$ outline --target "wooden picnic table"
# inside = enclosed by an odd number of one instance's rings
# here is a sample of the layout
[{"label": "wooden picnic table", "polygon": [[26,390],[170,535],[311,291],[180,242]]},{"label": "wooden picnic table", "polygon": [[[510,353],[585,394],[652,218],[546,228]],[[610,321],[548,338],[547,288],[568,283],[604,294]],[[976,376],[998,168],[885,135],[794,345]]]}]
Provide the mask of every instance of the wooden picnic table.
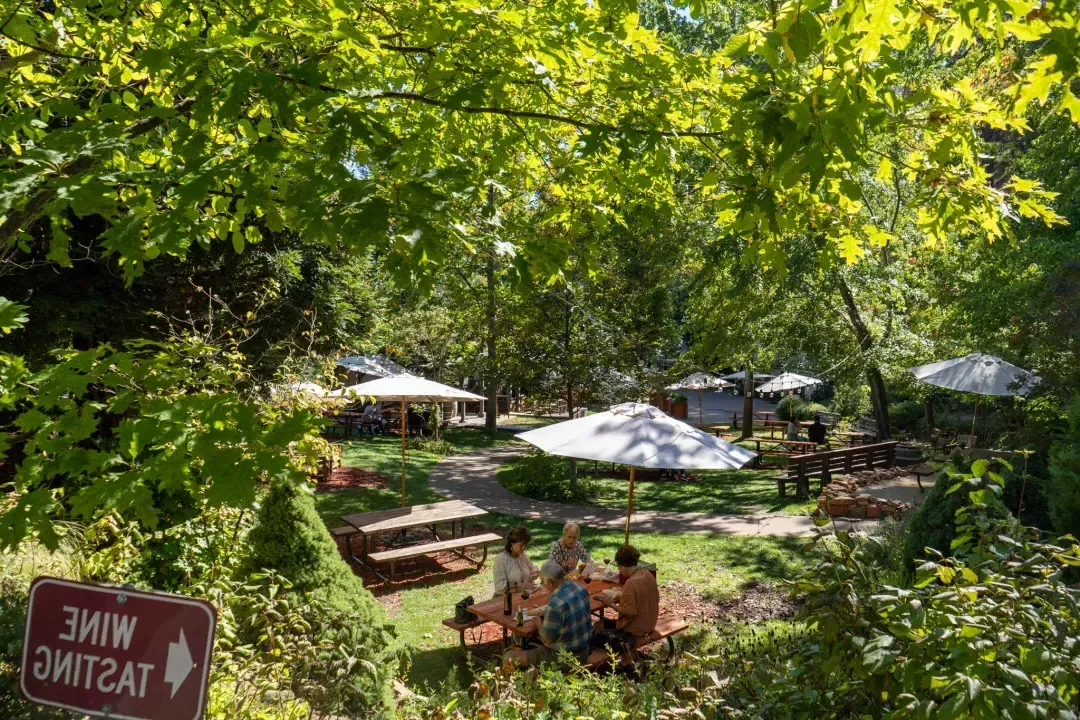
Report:
[{"label": "wooden picnic table", "polygon": [[859,443],[865,443],[869,439],[873,437],[871,434],[860,431],[835,431],[830,434],[843,438],[846,438],[849,446],[853,446]]},{"label": "wooden picnic table", "polygon": [[[530,589],[529,599],[522,600],[520,591],[512,593],[512,610],[510,615],[504,615],[504,600],[502,596],[469,606],[468,610],[483,619],[502,626],[504,647],[508,646],[510,633],[524,645],[538,634],[541,618],[532,618],[519,627],[515,624],[518,607],[524,607],[526,612],[533,608],[547,604],[550,593],[542,586],[534,590]],[[598,596],[601,592],[618,584],[614,582],[595,579],[588,583],[578,582],[586,587],[590,594],[590,608],[592,612],[602,611],[605,606]]]},{"label": "wooden picnic table", "polygon": [[809,441],[795,441],[783,439],[757,437],[745,438],[745,441],[756,443],[755,444],[758,457],[755,461],[755,465],[759,464],[762,453],[761,444],[765,443],[782,448],[779,450],[766,451],[772,454],[804,454],[812,452],[817,448],[817,444]]},{"label": "wooden picnic table", "polygon": [[[755,420],[769,421],[771,417],[775,415],[775,411],[754,411],[752,414],[752,419]],[[744,417],[745,413],[732,410],[730,413],[732,419],[731,424],[732,429],[738,429],[738,422],[740,417]]]},{"label": "wooden picnic table", "polygon": [[429,527],[436,543],[442,541],[437,532],[437,524],[449,523],[451,527],[451,539],[457,538],[458,523],[460,523],[461,537],[464,537],[464,520],[485,515],[487,511],[462,501],[454,500],[413,506],[346,515],[341,518],[346,524],[356,529],[362,540],[360,557],[354,554],[349,544],[349,553],[354,561],[378,574],[367,562],[370,551],[370,541],[372,537],[381,533],[399,532],[418,527]]}]

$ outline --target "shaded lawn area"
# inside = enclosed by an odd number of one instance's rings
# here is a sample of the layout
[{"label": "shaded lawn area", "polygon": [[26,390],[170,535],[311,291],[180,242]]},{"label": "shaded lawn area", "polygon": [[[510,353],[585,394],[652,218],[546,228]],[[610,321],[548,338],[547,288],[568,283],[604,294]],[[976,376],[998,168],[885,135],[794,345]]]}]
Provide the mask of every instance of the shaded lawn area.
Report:
[{"label": "shaded lawn area", "polygon": [[[377,472],[387,480],[386,488],[359,488],[315,493],[315,503],[320,516],[329,527],[342,526],[341,515],[399,507],[401,503],[400,483],[401,471],[400,437],[376,435],[357,437],[345,440],[342,457],[342,465],[358,467]],[[432,503],[442,499],[429,488],[427,478],[431,468],[444,456],[418,450],[410,437],[407,448],[406,481],[407,501],[409,505]],[[458,428],[445,431],[445,439],[454,445],[456,453],[463,453],[513,442],[513,434],[502,432],[491,438],[482,428]]]},{"label": "shaded lawn area", "polygon": [[[478,601],[492,596],[491,570],[493,557],[502,548],[493,544],[487,563],[479,574],[472,568],[427,573],[403,563],[399,568],[397,581],[389,589],[376,582],[366,582],[396,625],[399,641],[413,652],[408,684],[421,692],[447,680],[466,687],[469,673],[464,653],[459,648],[457,634],[440,625],[442,619],[452,616],[455,603],[470,594]],[[677,580],[694,584],[709,599],[729,598],[749,579],[776,580],[795,577],[806,564],[798,548],[803,541],[798,538],[738,537],[641,533],[632,535],[631,542],[641,550],[645,561],[657,563],[661,585]],[[400,442],[397,438],[364,437],[345,442],[343,464],[377,471],[389,480],[387,488],[362,488],[315,493],[316,506],[328,527],[339,527],[341,514],[396,507],[400,504]],[[410,449],[407,476],[408,503],[417,504],[441,500],[427,485],[427,475],[441,456]],[[460,429],[447,432],[447,438],[460,453],[514,441],[508,432],[489,438],[482,430]],[[624,538],[621,531],[583,528],[582,541],[596,558],[612,557]],[[538,566],[562,531],[560,523],[527,522],[534,539],[527,552]],[[520,519],[492,513],[467,524],[467,535],[489,530],[504,533]]]},{"label": "shaded lawn area", "polygon": [[[798,515],[816,508],[816,501],[799,501],[790,494],[783,500],[779,499],[776,481],[769,478],[781,471],[772,470],[700,471],[702,480],[693,482],[635,480],[635,510],[747,514],[772,513]],[[627,506],[628,482],[626,477],[596,477],[582,473],[595,467],[590,461],[579,461],[579,496],[564,501],[620,509]],[[528,484],[518,463],[508,462],[499,469],[498,476],[500,484],[512,491],[526,496],[530,495]],[[569,462],[562,458],[550,458],[559,465],[561,477],[569,477]]]}]

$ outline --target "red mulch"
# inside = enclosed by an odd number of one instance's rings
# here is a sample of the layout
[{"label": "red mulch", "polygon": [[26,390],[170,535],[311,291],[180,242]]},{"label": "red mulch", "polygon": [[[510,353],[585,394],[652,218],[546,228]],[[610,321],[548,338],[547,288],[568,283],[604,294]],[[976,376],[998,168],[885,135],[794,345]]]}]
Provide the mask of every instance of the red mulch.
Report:
[{"label": "red mulch", "polygon": [[737,597],[719,603],[705,599],[693,585],[680,581],[674,581],[661,587],[662,607],[665,611],[671,611],[691,621],[696,620],[700,621],[721,619],[734,622],[758,622],[771,619],[793,619],[801,603],[789,597],[784,592],[764,583],[753,581],[746,583]]},{"label": "red mulch", "polygon": [[331,474],[330,478],[324,482],[320,482],[317,487],[317,491],[328,492],[334,492],[346,489],[365,488],[385,489],[388,485],[387,479],[378,473],[356,467],[339,466]]}]

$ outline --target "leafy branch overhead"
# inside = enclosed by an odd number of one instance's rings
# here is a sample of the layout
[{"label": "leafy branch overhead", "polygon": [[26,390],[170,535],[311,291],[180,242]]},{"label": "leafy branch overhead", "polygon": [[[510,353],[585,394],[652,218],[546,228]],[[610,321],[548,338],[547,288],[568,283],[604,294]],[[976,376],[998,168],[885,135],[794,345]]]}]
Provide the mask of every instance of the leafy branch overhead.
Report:
[{"label": "leafy branch overhead", "polygon": [[[550,203],[541,221],[568,228],[617,224],[631,205],[675,206],[681,196],[678,174],[691,170],[716,226],[751,238],[755,256],[768,265],[783,265],[792,238],[819,237],[820,263],[856,262],[868,247],[890,242],[889,222],[867,210],[858,180],[900,173],[913,184],[921,208],[917,228],[932,245],[966,234],[1001,239],[1018,217],[1058,223],[1047,193],[1029,179],[993,182],[978,137],[985,128],[1025,132],[1025,110],[1033,103],[1054,103],[1080,121],[1080,103],[1067,86],[1076,74],[1077,15],[1067,2],[883,0],[788,2],[715,52],[679,50],[640,23],[634,2],[504,3],[495,8],[471,0],[295,3],[202,3],[197,10],[171,3],[71,5],[51,14],[34,4],[8,1],[0,11],[0,109],[0,260],[47,245],[50,260],[67,264],[73,218],[102,217],[104,246],[132,280],[150,259],[225,240],[238,252],[285,228],[337,247],[380,249],[384,262],[404,280],[425,276],[452,254],[473,247],[461,217],[484,202],[487,181],[494,177],[521,203],[541,192]],[[990,73],[962,69],[959,59],[974,47],[1023,48],[1024,62]],[[904,57],[919,52],[960,69],[943,80],[914,87],[903,73]],[[554,276],[570,233],[549,233],[550,248],[525,254],[538,273]]]},{"label": "leafy branch overhead", "polygon": [[310,460],[320,418],[301,408],[275,410],[244,399],[234,389],[238,371],[221,362],[213,348],[193,343],[180,345],[138,342],[119,352],[106,346],[71,354],[33,374],[14,357],[0,354],[0,408],[20,409],[8,432],[0,435],[0,457],[17,446],[14,490],[17,501],[0,514],[0,547],[14,547],[28,535],[37,535],[52,550],[59,541],[54,523],[57,517],[91,521],[108,511],[137,517],[147,528],[156,528],[164,508],[178,505],[193,513],[206,506],[250,507],[260,487],[272,481],[302,483],[304,463]]}]

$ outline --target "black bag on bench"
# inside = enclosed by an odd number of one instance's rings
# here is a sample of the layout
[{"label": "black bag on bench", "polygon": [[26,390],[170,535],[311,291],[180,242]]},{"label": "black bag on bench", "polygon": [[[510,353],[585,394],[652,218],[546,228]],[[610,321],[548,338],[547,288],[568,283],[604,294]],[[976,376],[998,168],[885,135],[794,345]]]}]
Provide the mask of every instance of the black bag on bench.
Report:
[{"label": "black bag on bench", "polygon": [[467,608],[475,603],[473,596],[468,596],[455,604],[455,622],[459,624],[468,624],[476,621],[477,617],[474,613],[470,612]]}]

